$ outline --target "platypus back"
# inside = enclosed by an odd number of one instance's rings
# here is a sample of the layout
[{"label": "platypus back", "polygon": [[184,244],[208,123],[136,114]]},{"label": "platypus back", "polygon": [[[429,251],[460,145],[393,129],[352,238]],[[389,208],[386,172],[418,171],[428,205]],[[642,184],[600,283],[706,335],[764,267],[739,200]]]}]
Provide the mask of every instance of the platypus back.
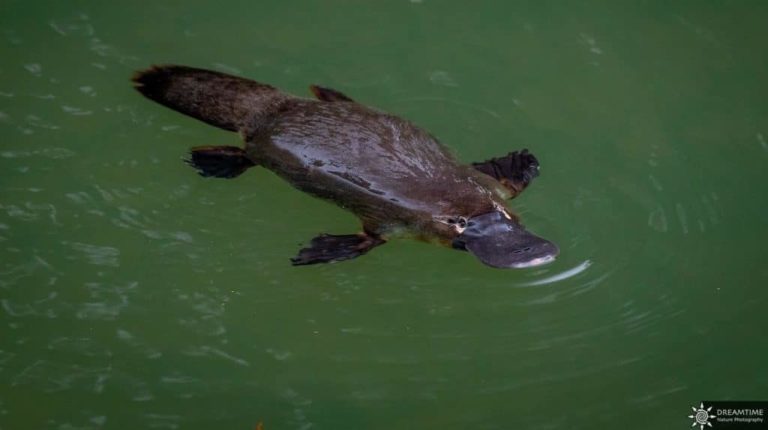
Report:
[{"label": "platypus back", "polygon": [[137,73],[133,79],[137,90],[147,97],[165,106],[215,126],[240,133],[246,148],[234,146],[209,146],[193,148],[187,162],[207,177],[234,178],[255,165],[268,168],[302,191],[332,201],[356,214],[362,222],[363,231],[357,234],[337,235],[323,234],[313,239],[291,262],[297,265],[331,262],[355,258],[386,242],[389,237],[406,234],[471,252],[488,266],[510,268],[530,267],[552,261],[559,251],[555,245],[526,231],[517,218],[504,208],[504,199],[518,195],[538,173],[538,161],[525,150],[469,166],[459,164],[452,154],[431,135],[408,121],[362,105],[336,90],[314,86],[310,87],[317,101],[287,95],[268,85],[216,72],[182,66],[158,66]]},{"label": "platypus back", "polygon": [[269,85],[217,72],[183,66],[171,65],[167,66],[156,66],[136,73],[133,78],[137,90],[147,97],[165,106],[217,127],[231,131],[239,131],[250,125],[261,123],[280,109],[285,102],[292,98]]}]

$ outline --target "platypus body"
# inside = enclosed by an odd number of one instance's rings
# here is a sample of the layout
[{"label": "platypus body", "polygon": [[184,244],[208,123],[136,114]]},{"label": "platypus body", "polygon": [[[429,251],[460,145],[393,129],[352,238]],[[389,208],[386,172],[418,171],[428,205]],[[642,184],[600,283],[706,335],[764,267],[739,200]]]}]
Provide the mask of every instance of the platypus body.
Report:
[{"label": "platypus body", "polygon": [[271,86],[217,72],[181,66],[158,66],[137,73],[133,79],[137,90],[147,97],[165,106],[223,129],[239,132],[245,142],[245,148],[230,146],[210,146],[193,148],[188,162],[204,177],[234,178],[255,165],[268,168],[302,191],[333,202],[357,215],[362,221],[362,232],[348,235],[319,235],[291,261],[296,265],[341,261],[357,257],[397,236],[409,236],[470,252],[492,267],[519,268],[539,265],[553,260],[559,251],[555,245],[524,230],[516,216],[506,209],[505,200],[515,197],[538,175],[539,163],[527,150],[510,153],[506,156],[468,165],[461,164],[430,134],[406,120],[367,107],[334,90],[315,86],[310,87],[317,100],[296,97],[284,93]]}]

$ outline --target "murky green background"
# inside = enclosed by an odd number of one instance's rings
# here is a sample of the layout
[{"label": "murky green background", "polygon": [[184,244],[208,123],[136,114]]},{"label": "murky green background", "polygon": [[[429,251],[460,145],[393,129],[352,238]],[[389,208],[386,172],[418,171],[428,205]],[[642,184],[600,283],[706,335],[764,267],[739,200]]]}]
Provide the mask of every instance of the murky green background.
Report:
[{"label": "murky green background", "polygon": [[[688,429],[690,406],[706,399],[768,399],[768,269],[765,264],[768,204],[768,3],[760,1],[604,2],[322,1],[21,2],[4,0],[0,10],[0,429],[253,429],[260,420],[266,429],[499,429]],[[318,232],[349,233],[359,228],[353,215],[300,193],[264,169],[255,169],[234,181],[202,179],[180,161],[190,146],[237,143],[238,137],[184,117],[141,98],[127,82],[132,71],[156,63],[178,63],[242,74],[302,95],[311,82],[334,87],[365,103],[405,116],[430,130],[467,162],[528,146],[542,161],[542,175],[513,206],[532,230],[559,243],[563,253],[556,263],[534,270],[504,271],[487,268],[466,254],[406,240],[391,243],[358,260],[327,266],[292,268],[287,259]]]}]

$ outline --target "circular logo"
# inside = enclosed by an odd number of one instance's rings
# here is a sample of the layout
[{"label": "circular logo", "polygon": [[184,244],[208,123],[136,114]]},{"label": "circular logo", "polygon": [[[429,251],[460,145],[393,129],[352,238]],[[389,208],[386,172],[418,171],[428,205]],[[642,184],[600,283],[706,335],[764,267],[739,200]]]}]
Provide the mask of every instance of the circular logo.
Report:
[{"label": "circular logo", "polygon": [[692,407],[694,414],[688,416],[688,418],[692,419],[693,421],[692,427],[699,424],[700,430],[703,430],[705,426],[712,427],[712,423],[708,420],[716,418],[716,415],[710,415],[711,407],[705,409],[702,401],[699,407],[693,406]]}]

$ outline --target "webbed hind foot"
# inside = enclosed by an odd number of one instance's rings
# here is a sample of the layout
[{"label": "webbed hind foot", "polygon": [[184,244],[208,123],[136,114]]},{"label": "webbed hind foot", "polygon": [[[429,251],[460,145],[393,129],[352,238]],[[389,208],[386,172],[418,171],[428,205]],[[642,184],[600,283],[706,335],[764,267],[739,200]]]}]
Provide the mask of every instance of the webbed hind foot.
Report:
[{"label": "webbed hind foot", "polygon": [[206,177],[229,178],[237,177],[249,168],[256,165],[247,155],[246,151],[241,148],[232,146],[206,146],[200,147],[192,148],[190,152],[190,158],[185,160],[187,164],[195,168],[201,176]]},{"label": "webbed hind foot", "polygon": [[322,234],[312,239],[310,246],[300,250],[298,255],[291,259],[292,265],[305,265],[321,263],[327,263],[346,260],[355,258],[366,253],[375,247],[386,242],[380,237],[363,233],[351,235],[336,235]]},{"label": "webbed hind foot", "polygon": [[353,102],[354,100],[339,91],[329,88],[319,86],[315,85],[310,85],[310,90],[317,99],[322,101],[331,102]]}]

